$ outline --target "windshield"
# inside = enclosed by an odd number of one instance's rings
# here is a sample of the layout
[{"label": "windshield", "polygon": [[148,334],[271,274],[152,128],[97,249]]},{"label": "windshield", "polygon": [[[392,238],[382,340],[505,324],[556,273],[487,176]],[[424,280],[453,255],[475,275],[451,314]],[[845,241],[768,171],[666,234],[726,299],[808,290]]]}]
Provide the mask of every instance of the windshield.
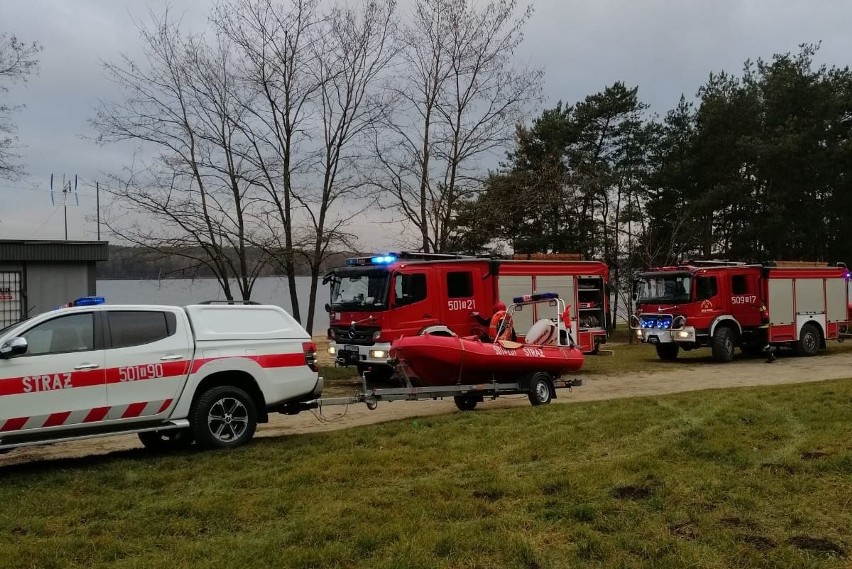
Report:
[{"label": "windshield", "polygon": [[639,278],[636,285],[637,303],[660,303],[685,302],[690,300],[691,280],[689,274],[677,273],[662,275],[644,275]]},{"label": "windshield", "polygon": [[22,323],[24,321],[18,321],[1,328],[0,329],[0,336],[2,336],[12,328]]},{"label": "windshield", "polygon": [[387,308],[389,273],[385,270],[374,271],[368,272],[349,273],[345,272],[333,274],[331,281],[330,305],[332,309],[337,311],[346,310],[379,310]]}]

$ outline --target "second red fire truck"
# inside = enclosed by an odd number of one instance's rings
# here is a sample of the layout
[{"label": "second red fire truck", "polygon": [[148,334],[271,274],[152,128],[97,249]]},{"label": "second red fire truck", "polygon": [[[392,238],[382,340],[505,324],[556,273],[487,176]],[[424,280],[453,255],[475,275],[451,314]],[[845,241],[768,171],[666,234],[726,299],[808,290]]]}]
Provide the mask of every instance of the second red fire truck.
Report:
[{"label": "second red fire truck", "polygon": [[731,361],[736,345],[747,353],[771,352],[778,347],[787,347],[804,356],[815,355],[830,340],[840,339],[849,329],[848,295],[849,271],[844,264],[833,266],[802,263],[782,263],[752,264],[711,261],[691,261],[680,265],[652,269],[638,275],[634,289],[636,312],[631,318],[631,327],[639,340],[654,345],[660,360],[675,360],[680,351],[710,346],[715,361]]}]

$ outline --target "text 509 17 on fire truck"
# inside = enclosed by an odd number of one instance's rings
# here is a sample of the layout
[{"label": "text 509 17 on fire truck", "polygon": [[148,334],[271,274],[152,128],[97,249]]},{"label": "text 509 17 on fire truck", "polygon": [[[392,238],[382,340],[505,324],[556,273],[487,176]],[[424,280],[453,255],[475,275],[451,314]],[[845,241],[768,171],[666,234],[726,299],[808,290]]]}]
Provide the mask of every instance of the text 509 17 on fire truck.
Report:
[{"label": "text 509 17 on fire truck", "polygon": [[316,368],[316,347],[305,330],[283,309],[268,305],[234,305],[210,303],[189,306],[107,305],[97,297],[86,297],[70,307],[49,312],[0,330],[0,449],[102,435],[136,433],[147,447],[162,449],[190,445],[193,441],[205,448],[233,447],[250,441],[258,423],[268,421],[268,412],[297,413],[301,402],[319,397],[324,384]]}]

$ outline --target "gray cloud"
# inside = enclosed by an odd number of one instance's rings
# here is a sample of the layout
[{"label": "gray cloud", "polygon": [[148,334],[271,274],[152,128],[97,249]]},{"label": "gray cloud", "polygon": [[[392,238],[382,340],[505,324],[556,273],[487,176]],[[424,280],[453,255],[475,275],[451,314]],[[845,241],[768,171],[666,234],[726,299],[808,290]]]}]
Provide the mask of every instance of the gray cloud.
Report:
[{"label": "gray cloud", "polygon": [[[739,75],[744,59],[770,59],[774,53],[797,51],[799,44],[823,41],[817,60],[830,66],[845,66],[852,51],[852,37],[847,28],[852,19],[852,1],[824,0],[812,3],[784,0],[720,0],[713,2],[694,0],[538,0],[523,43],[516,54],[519,61],[546,69],[544,107],[550,107],[560,100],[572,103],[619,80],[639,87],[640,97],[661,115],[674,106],[682,93],[690,99],[712,71],[725,70]],[[114,97],[114,86],[104,77],[100,62],[115,59],[122,53],[138,57],[140,50],[136,23],[146,21],[149,9],[160,13],[165,3],[127,0],[0,0],[0,30],[43,43],[40,74],[24,85],[13,86],[8,97],[27,106],[16,118],[24,161],[31,175],[19,182],[0,181],[0,238],[63,238],[62,209],[50,206],[49,174],[80,175],[80,207],[68,208],[69,239],[89,239],[95,236],[95,224],[85,219],[95,215],[94,182],[131,159],[132,148],[116,146],[100,147],[84,136],[91,136],[87,123],[99,98]],[[173,0],[171,10],[193,29],[202,29],[212,2],[205,0]],[[366,222],[356,229],[374,248],[389,248],[398,244],[398,232]]]}]

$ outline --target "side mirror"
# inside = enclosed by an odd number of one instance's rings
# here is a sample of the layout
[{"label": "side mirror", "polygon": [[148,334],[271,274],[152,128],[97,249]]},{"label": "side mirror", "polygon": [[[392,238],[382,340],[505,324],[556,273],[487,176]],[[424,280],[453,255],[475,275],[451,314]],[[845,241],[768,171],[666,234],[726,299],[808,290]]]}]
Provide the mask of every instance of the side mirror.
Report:
[{"label": "side mirror", "polygon": [[0,348],[0,359],[7,359],[26,353],[28,347],[27,340],[21,337],[14,337],[5,342]]},{"label": "side mirror", "polygon": [[325,303],[324,308],[327,313],[331,313],[332,311],[331,306],[327,303]]}]

